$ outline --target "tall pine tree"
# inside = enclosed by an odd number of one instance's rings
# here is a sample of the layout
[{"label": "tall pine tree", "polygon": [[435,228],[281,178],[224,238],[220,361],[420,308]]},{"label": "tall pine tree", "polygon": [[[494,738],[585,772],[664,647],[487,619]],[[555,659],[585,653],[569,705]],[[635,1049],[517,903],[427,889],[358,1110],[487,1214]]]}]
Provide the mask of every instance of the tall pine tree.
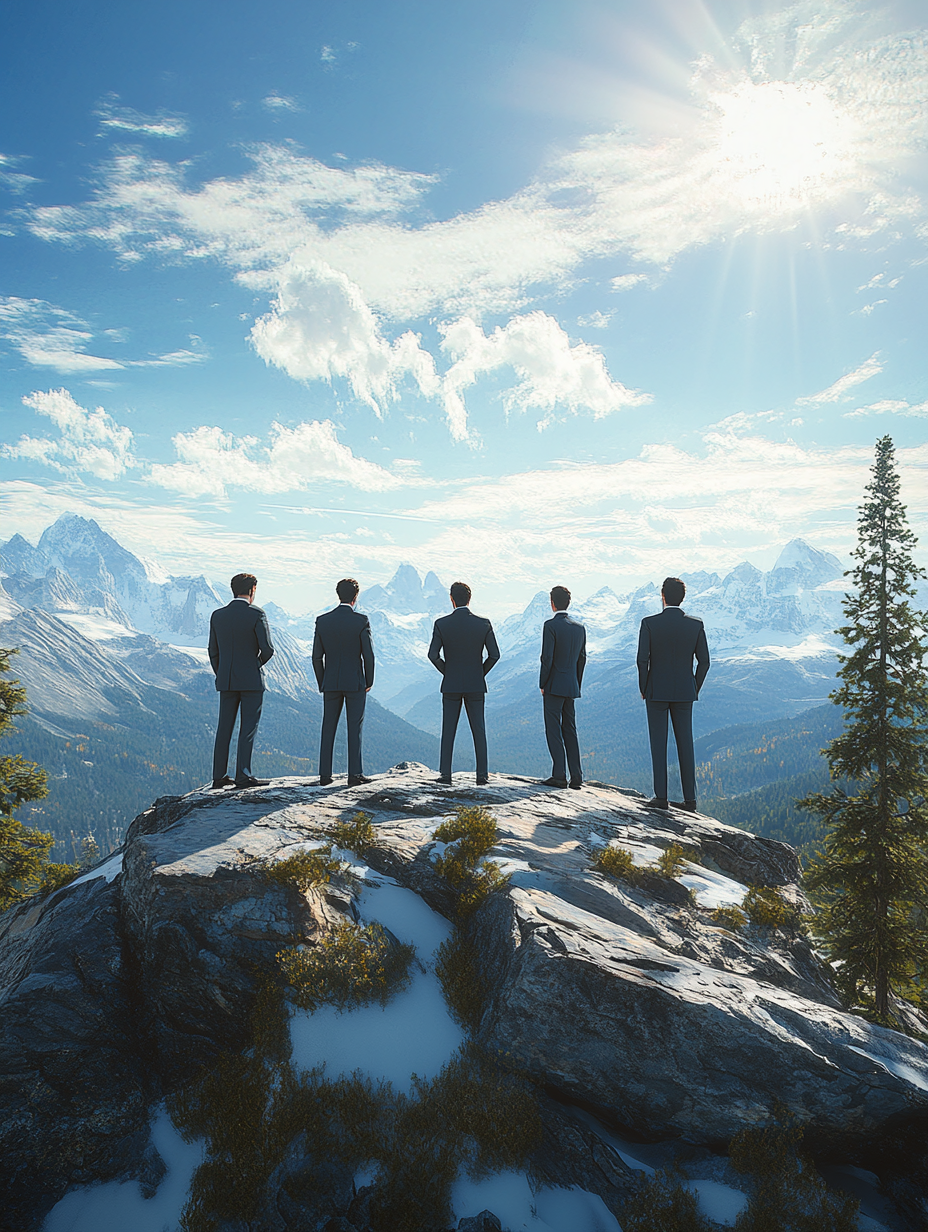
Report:
[{"label": "tall pine tree", "polygon": [[863,1007],[885,1024],[893,1024],[892,997],[911,995],[928,971],[928,755],[925,750],[928,701],[925,636],[926,616],[912,606],[917,578],[926,576],[911,557],[916,543],[900,499],[892,439],[887,435],[877,442],[872,477],[859,513],[853,585],[843,604],[848,624],[838,630],[851,650],[840,658],[840,687],[830,696],[844,709],[845,729],[824,751],[833,781],[849,781],[853,795],[839,787],[807,797],[800,806],[820,815],[828,828],[823,849],[807,874],[807,883],[824,901],[819,923],[828,957],[836,963],[837,981],[849,1004]]}]

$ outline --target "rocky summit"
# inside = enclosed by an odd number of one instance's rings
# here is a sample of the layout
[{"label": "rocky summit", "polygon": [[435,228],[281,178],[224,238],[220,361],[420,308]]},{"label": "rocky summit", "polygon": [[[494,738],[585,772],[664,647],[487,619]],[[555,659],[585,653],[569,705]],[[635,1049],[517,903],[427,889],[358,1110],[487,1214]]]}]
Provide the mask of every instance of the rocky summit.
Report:
[{"label": "rocky summit", "polygon": [[[877,1174],[899,1228],[924,1228],[928,1182],[928,1046],[842,1011],[825,966],[800,928],[736,920],[748,887],[773,887],[794,921],[806,909],[794,850],[695,813],[648,811],[641,796],[600,782],[560,791],[517,776],[493,776],[485,789],[460,776],[447,788],[422,764],[404,763],[353,789],[342,778],[326,789],[292,777],[244,792],[205,791],[161,799],[132,822],[122,849],[63,889],[0,916],[1,1057],[0,1068],[0,1155],[10,1228],[35,1230],[65,1193],[101,1181],[136,1179],[153,1194],[166,1170],[149,1132],[158,1104],[222,1054],[249,1048],[249,1023],[263,970],[275,970],[278,952],[297,937],[310,948],[344,921],[357,919],[357,883],[334,880],[305,890],[265,875],[273,863],[318,845],[335,824],[369,814],[378,841],[363,854],[366,875],[404,887],[449,921],[456,914],[455,894],[435,861],[447,848],[433,834],[461,806],[484,805],[497,823],[497,844],[489,856],[508,879],[486,896],[466,925],[485,993],[473,1034],[477,1045],[535,1081],[545,1132],[528,1168],[538,1182],[592,1192],[615,1214],[642,1181],[614,1145],[619,1139],[665,1146],[667,1157],[721,1159],[733,1135],[789,1115],[818,1161]],[[266,1228],[365,1228],[351,1184],[338,1211],[266,1196]],[[628,853],[635,875],[617,878],[598,870],[595,855],[608,847]]]}]

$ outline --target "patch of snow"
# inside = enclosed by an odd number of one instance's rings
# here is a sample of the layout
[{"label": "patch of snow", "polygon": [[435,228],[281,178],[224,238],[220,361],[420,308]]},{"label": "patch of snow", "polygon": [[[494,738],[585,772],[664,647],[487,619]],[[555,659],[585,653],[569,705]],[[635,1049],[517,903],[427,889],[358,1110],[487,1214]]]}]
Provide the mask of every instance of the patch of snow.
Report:
[{"label": "patch of snow", "polygon": [[741,906],[747,890],[746,886],[724,875],[688,862],[686,871],[675,879],[694,892],[698,905],[708,909],[713,909],[723,906]]},{"label": "patch of snow", "polygon": [[850,1050],[882,1067],[886,1071],[922,1090],[928,1090],[928,1073],[905,1063],[886,1056],[881,1056],[852,1045],[848,1045]]},{"label": "patch of snow", "polygon": [[434,952],[451,934],[451,925],[413,892],[396,885],[388,878],[366,882],[357,903],[364,922],[378,921],[401,941],[415,945],[422,969],[415,971],[410,986],[383,1007],[377,1003],[339,1013],[334,1006],[323,1006],[313,1013],[296,1010],[289,1021],[294,1065],[308,1069],[324,1064],[333,1076],[359,1070],[375,1079],[384,1078],[400,1090],[409,1091],[413,1072],[424,1079],[436,1076],[464,1041],[464,1033],[451,1017],[434,971]]},{"label": "patch of snow", "polygon": [[123,853],[120,852],[100,866],[80,876],[69,884],[73,886],[101,877],[105,877],[108,883],[113,881],[122,871],[123,863]]},{"label": "patch of snow", "polygon": [[151,1133],[152,1142],[167,1166],[167,1173],[152,1199],[144,1198],[138,1181],[114,1182],[88,1187],[70,1192],[51,1209],[42,1226],[42,1232],[130,1232],[176,1232],[193,1174],[204,1158],[203,1142],[185,1143],[162,1107],[154,1118]]},{"label": "patch of snow", "polygon": [[727,1227],[733,1226],[741,1212],[746,1209],[749,1200],[744,1193],[725,1184],[712,1180],[693,1180],[685,1182],[685,1187],[696,1195],[700,1212],[715,1223]]},{"label": "patch of snow", "polygon": [[200,664],[211,667],[207,648],[199,646],[181,645],[170,643],[171,648],[187,655]]},{"label": "patch of snow", "polygon": [[59,610],[54,612],[56,618],[67,624],[89,640],[96,642],[103,642],[111,640],[138,637],[138,631],[119,623],[105,616],[90,612]]},{"label": "patch of snow", "polygon": [[621,1232],[620,1226],[599,1196],[577,1188],[540,1188],[533,1194],[525,1172],[506,1171],[478,1180],[460,1176],[452,1190],[452,1206],[456,1220],[477,1215],[484,1210],[491,1210],[509,1232]]}]

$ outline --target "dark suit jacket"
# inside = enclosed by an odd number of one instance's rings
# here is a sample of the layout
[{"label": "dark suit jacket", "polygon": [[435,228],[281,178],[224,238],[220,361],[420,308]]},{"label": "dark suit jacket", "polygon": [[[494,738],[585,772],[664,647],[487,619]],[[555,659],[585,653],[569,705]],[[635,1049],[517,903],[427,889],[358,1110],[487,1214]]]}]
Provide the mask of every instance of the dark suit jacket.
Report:
[{"label": "dark suit jacket", "polygon": [[[696,618],[687,616],[678,606],[666,606],[661,613],[647,617],[641,622],[637,658],[640,691],[647,700],[673,702],[692,702],[696,699],[711,664],[703,622]],[[697,665],[694,675],[693,664],[694,657]]]},{"label": "dark suit jacket", "polygon": [[340,603],[337,607],[316,619],[312,661],[318,685],[321,691],[356,692],[369,689],[373,685],[375,662],[369,617],[356,611],[348,604]]},{"label": "dark suit jacket", "polygon": [[[441,693],[467,693],[487,691],[485,676],[499,660],[500,654],[491,623],[488,619],[476,615],[467,607],[457,607],[450,614],[435,620],[428,658],[443,675]],[[486,647],[487,657],[482,656]]]},{"label": "dark suit jacket", "polygon": [[211,614],[208,653],[216,679],[216,691],[262,691],[266,688],[262,667],[274,654],[266,616],[262,608],[239,599],[234,599],[225,607],[215,611]]},{"label": "dark suit jacket", "polygon": [[581,682],[586,660],[585,642],[586,635],[584,626],[564,612],[556,615],[546,621],[543,629],[539,686],[547,695],[577,698],[581,695]]}]

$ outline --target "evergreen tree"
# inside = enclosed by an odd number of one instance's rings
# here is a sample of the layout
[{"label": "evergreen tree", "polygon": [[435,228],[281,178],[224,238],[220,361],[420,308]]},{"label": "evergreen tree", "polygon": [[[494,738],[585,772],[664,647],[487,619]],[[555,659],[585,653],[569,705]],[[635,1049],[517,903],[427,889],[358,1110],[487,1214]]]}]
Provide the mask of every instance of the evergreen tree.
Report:
[{"label": "evergreen tree", "polygon": [[[24,825],[13,817],[14,809],[26,802],[45,797],[47,790],[47,775],[39,766],[18,755],[0,757],[0,911],[38,891],[55,888],[71,879],[78,871],[69,865],[48,864],[48,853],[54,841],[53,836]],[[25,690],[16,679],[6,679],[13,651],[0,648],[0,737],[7,733],[16,716],[26,713]]]},{"label": "evergreen tree", "polygon": [[928,705],[925,635],[926,616],[912,608],[916,580],[926,575],[911,558],[916,542],[900,500],[892,439],[887,435],[877,442],[872,477],[859,513],[853,584],[843,606],[849,624],[838,630],[852,650],[839,658],[841,684],[831,698],[844,709],[845,730],[824,749],[832,780],[848,780],[853,794],[841,787],[808,796],[799,805],[820,816],[827,828],[824,846],[806,877],[823,902],[819,923],[829,958],[835,962],[838,983],[849,1004],[862,1006],[884,1023],[893,1024],[892,997],[911,995],[928,970],[928,761],[925,736]]}]

